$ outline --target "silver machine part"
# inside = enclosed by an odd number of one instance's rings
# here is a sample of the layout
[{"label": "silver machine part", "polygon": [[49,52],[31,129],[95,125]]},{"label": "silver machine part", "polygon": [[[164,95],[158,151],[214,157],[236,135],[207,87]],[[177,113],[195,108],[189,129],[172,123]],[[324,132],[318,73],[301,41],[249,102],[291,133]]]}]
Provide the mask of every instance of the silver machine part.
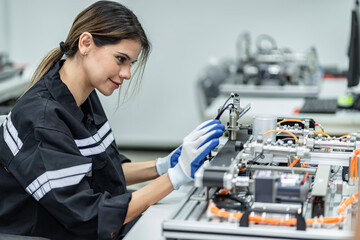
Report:
[{"label": "silver machine part", "polygon": [[236,111],[232,111],[230,114],[228,130],[229,132],[229,139],[232,140],[236,140],[237,133],[238,127],[238,122],[237,124],[238,117],[238,113],[237,115]]},{"label": "silver machine part", "polygon": [[310,169],[297,167],[289,168],[280,167],[276,166],[272,166],[252,165],[250,168],[250,169],[255,171],[256,170],[268,170],[275,171],[290,172],[294,171],[296,173],[304,173],[308,172],[310,176],[311,175],[315,175],[316,173],[316,169]]},{"label": "silver machine part", "polygon": [[315,139],[314,142],[314,147],[317,148],[334,148],[339,149],[354,150],[356,146],[356,142],[348,141],[341,141],[330,139],[323,138],[321,139]]},{"label": "silver machine part", "polygon": [[[264,133],[268,131],[276,129],[277,123],[277,117],[273,116],[254,116],[253,121],[253,135],[256,136],[262,135]],[[263,137],[263,141],[266,141],[267,139],[271,139],[272,142],[275,142],[275,137],[276,137],[275,133],[271,133]]]},{"label": "silver machine part", "polygon": [[248,144],[245,145],[245,152],[247,153],[251,153],[254,155],[249,157],[251,157],[251,158],[255,155],[261,153],[269,153],[283,155],[289,155],[303,157],[309,155],[310,151],[309,149],[304,146],[290,145],[284,145],[286,144],[280,145],[271,144],[263,143],[262,141],[258,141],[256,142],[252,142]]},{"label": "silver machine part", "polygon": [[[305,220],[317,218],[336,217],[338,213],[338,207],[342,201],[357,192],[359,181],[352,180],[348,182],[343,180],[343,170],[349,167],[354,149],[360,148],[360,138],[356,134],[342,139],[321,137],[314,133],[313,119],[301,119],[303,124],[293,123],[277,123],[277,117],[267,116],[257,116],[253,118],[252,131],[247,131],[248,126],[242,126],[239,122],[242,113],[248,111],[236,102],[236,106],[230,111],[228,124],[229,136],[226,140],[213,154],[213,160],[205,162],[201,168],[195,173],[194,189],[175,212],[162,224],[162,234],[167,239],[268,239],[307,239],[324,240],[335,239],[346,240],[351,239],[357,217],[357,204],[350,205],[344,213],[346,221],[329,225],[318,223],[311,225],[306,225],[306,230],[298,230],[296,226],[275,225],[249,222],[248,227],[240,226],[240,220],[232,217],[232,213],[239,212],[264,219],[269,218],[285,219],[294,218],[294,211]],[[262,136],[265,132],[276,129],[286,130],[295,134],[299,140],[298,144],[294,139],[288,140],[288,134],[282,133],[273,133]],[[209,203],[216,204],[218,211],[227,211],[231,217],[223,217],[211,211]],[[271,171],[272,177],[260,179],[256,184],[257,171]],[[310,164],[304,167],[288,166],[296,157],[300,157],[299,164]],[[220,189],[224,189],[230,198],[219,198]],[[233,202],[238,207],[248,203],[246,210],[234,207]],[[241,144],[234,144],[241,139]]]}]

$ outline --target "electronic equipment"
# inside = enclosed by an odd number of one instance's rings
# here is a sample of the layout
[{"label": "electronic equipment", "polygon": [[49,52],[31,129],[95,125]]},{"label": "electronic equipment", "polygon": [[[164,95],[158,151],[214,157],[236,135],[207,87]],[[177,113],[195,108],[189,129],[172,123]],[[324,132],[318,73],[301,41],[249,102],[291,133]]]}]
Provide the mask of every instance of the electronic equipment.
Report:
[{"label": "electronic equipment", "polygon": [[348,54],[349,58],[348,79],[348,87],[354,87],[358,85],[359,84],[360,70],[360,45],[359,47],[360,42],[360,38],[359,7],[359,2],[360,1],[356,0],[355,3],[354,9],[352,10],[351,19],[351,30],[349,47]]},{"label": "electronic equipment", "polygon": [[318,95],[322,76],[317,57],[316,49],[312,47],[303,52],[293,52],[287,48],[279,48],[274,40],[271,36],[264,34],[257,37],[256,42],[256,52],[251,54],[250,47],[250,34],[246,32],[239,36],[237,43],[237,58],[234,64],[230,67],[233,72],[229,71],[231,73],[228,77],[219,87],[220,92],[224,94],[235,92],[243,96],[281,97],[315,97]]},{"label": "electronic equipment", "polygon": [[0,81],[9,79],[17,75],[20,75],[21,73],[22,72],[18,69],[17,69],[10,67],[5,67],[1,70],[0,71]]},{"label": "electronic equipment", "polygon": [[[295,53],[287,48],[279,48],[277,45],[275,40],[269,35],[264,34],[260,35],[256,38],[256,47],[257,51],[253,54],[251,54],[250,48],[250,38],[249,33],[245,33],[239,36],[237,50],[238,55],[237,64],[237,71],[238,75],[234,76],[236,82],[247,85],[249,84],[253,84],[257,86],[264,86],[269,85],[273,86],[296,85],[304,85],[309,86],[316,85],[317,76],[319,69],[317,55],[315,48],[311,48],[306,51]],[[242,41],[247,41],[245,49],[241,43]]]},{"label": "electronic equipment", "polygon": [[338,100],[336,99],[322,99],[306,98],[303,105],[300,110],[300,113],[323,113],[332,114],[336,113],[336,112],[338,108]]},{"label": "electronic equipment", "polygon": [[167,239],[310,239],[314,240],[349,239],[353,236],[358,211],[357,206],[359,180],[358,176],[359,163],[357,159],[360,152],[360,134],[354,133],[339,137],[330,137],[315,120],[309,118],[289,119],[285,117],[263,116],[255,116],[251,125],[241,125],[241,117],[250,107],[240,107],[240,97],[234,94],[229,97],[233,103],[219,109],[219,114],[229,111],[227,130],[219,145],[207,158],[204,164],[195,174],[194,187],[176,210],[162,225],[162,234]]},{"label": "electronic equipment", "polygon": [[348,50],[349,64],[347,74],[347,93],[344,95],[339,97],[339,107],[343,109],[354,110],[360,110],[360,92],[359,94],[358,89],[360,74],[360,45],[359,47],[360,41],[360,29],[359,16],[360,18],[359,11],[359,1],[355,0],[355,5],[352,11],[351,16],[350,41]]},{"label": "electronic equipment", "polygon": [[21,70],[13,67],[13,63],[9,60],[9,57],[7,53],[0,53],[0,81],[9,79],[10,78],[16,75],[20,75],[21,74]]},{"label": "electronic equipment", "polygon": [[213,59],[200,73],[197,82],[197,86],[202,97],[203,105],[208,106],[220,95],[226,95],[235,92],[242,96],[257,97],[272,97],[313,98],[319,96],[322,73],[318,59],[316,49],[312,47],[302,52],[293,52],[289,49],[285,48],[278,48],[275,40],[267,34],[260,35],[256,40],[257,51],[253,54],[250,50],[251,47],[250,34],[246,32],[239,35],[236,46],[236,58],[232,59],[228,58],[221,61]]}]

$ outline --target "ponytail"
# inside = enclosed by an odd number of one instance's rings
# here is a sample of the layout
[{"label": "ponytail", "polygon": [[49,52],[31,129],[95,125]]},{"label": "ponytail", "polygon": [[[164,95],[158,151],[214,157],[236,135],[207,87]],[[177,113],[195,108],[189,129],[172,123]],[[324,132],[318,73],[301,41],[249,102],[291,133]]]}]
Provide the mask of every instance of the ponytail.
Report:
[{"label": "ponytail", "polygon": [[50,51],[43,59],[35,71],[29,84],[25,91],[25,92],[29,90],[33,85],[46,75],[49,71],[54,65],[57,62],[62,58],[63,54],[59,47],[57,47]]}]

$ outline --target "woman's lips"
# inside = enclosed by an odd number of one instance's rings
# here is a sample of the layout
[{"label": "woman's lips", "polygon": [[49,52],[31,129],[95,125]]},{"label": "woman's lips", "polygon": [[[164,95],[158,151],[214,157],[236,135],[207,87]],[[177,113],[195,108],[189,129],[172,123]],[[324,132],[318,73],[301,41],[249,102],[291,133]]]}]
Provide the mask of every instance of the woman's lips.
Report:
[{"label": "woman's lips", "polygon": [[110,79],[110,81],[114,84],[115,88],[120,88],[118,87],[122,84],[120,83],[118,83]]}]

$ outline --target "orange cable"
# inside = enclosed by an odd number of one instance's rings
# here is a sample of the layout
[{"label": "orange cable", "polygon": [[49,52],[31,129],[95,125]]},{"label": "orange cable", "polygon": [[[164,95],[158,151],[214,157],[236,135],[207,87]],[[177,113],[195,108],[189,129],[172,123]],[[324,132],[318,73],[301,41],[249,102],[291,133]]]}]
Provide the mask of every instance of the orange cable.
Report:
[{"label": "orange cable", "polygon": [[353,179],[354,172],[353,169],[353,156],[350,161],[350,170],[349,168],[350,175],[350,179]]},{"label": "orange cable", "polygon": [[[346,199],[345,199],[340,203],[338,212],[339,216],[332,217],[328,217],[307,219],[305,221],[308,226],[314,223],[331,224],[341,222],[345,220],[344,210],[351,204],[358,199],[358,192]],[[249,216],[249,221],[257,223],[265,223],[275,225],[296,225],[296,218],[287,219],[271,218],[264,218],[261,216]],[[217,216],[225,218],[230,218],[230,217],[234,218],[239,219],[241,218],[243,214],[239,212],[231,213],[225,210],[217,208],[214,202],[210,201],[208,207],[211,213]]]},{"label": "orange cable", "polygon": [[351,159],[350,164],[350,179],[353,179],[355,174],[355,178],[358,179],[358,169],[357,164],[358,154],[360,154],[360,149],[356,149],[353,151],[354,155]]},{"label": "orange cable", "polygon": [[239,172],[240,171],[246,168],[246,166],[243,166],[239,168]]},{"label": "orange cable", "polygon": [[286,122],[292,121],[293,122],[298,122],[302,123],[302,121],[297,119],[284,119],[284,120],[277,122],[280,124]]},{"label": "orange cable", "polygon": [[344,138],[348,136],[352,136],[352,134],[345,134],[347,135],[340,136],[338,139],[338,140],[342,138]]},{"label": "orange cable", "polygon": [[353,179],[354,175],[354,161],[356,154],[355,156],[351,158],[350,165],[350,179]]},{"label": "orange cable", "polygon": [[358,177],[358,166],[357,168],[358,164],[357,161],[358,163],[358,159],[357,154],[355,158],[354,157],[354,162],[355,174],[355,178],[357,181]]},{"label": "orange cable", "polygon": [[292,162],[293,163],[287,166],[292,167],[290,166],[294,167],[296,165],[300,158],[301,157],[298,157]]},{"label": "orange cable", "polygon": [[230,191],[230,190],[226,188],[223,188],[220,192],[221,195],[225,195],[231,192]]},{"label": "orange cable", "polygon": [[356,193],[350,197],[342,201],[342,202],[339,206],[338,214],[339,212],[339,214],[343,214],[343,213],[346,208],[347,207],[356,200],[358,199],[358,192]]},{"label": "orange cable", "polygon": [[292,133],[288,131],[284,130],[273,130],[266,132],[261,135],[264,136],[270,133],[277,132],[281,132],[286,133],[290,135],[295,139],[298,144],[299,142],[299,141],[297,137]]},{"label": "orange cable", "polygon": [[355,149],[354,152],[355,155],[358,155],[360,153],[360,149]]}]

